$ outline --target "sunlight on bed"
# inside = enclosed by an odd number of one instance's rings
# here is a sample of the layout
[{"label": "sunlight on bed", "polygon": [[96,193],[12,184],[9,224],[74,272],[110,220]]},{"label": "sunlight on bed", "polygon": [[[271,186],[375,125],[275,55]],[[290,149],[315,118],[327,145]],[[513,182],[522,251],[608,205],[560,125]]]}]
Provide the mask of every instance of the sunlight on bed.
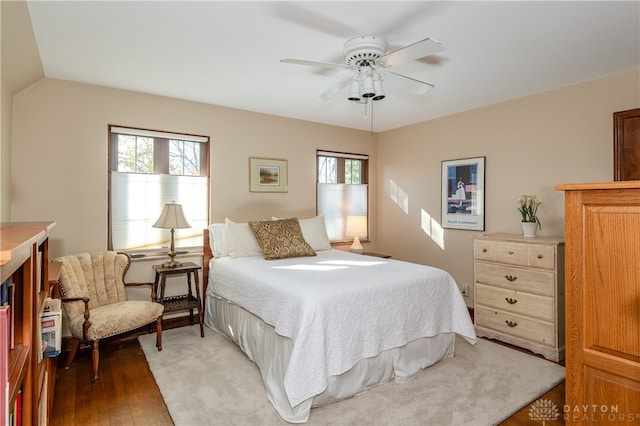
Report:
[{"label": "sunlight on bed", "polygon": [[279,266],[275,266],[274,269],[284,269],[307,270],[314,270],[323,271],[341,269],[346,269],[346,266],[341,266],[319,265],[311,265],[297,264],[299,265]]},{"label": "sunlight on bed", "polygon": [[361,261],[339,260],[332,260],[330,261],[319,262],[319,264],[335,265],[356,266],[370,266],[383,264],[388,262],[382,261]]},{"label": "sunlight on bed", "polygon": [[274,269],[284,269],[307,270],[311,270],[326,271],[331,270],[346,269],[353,266],[370,266],[388,263],[384,261],[360,261],[338,260],[333,260],[329,261],[319,262],[313,265],[302,264],[283,266],[275,266]]}]

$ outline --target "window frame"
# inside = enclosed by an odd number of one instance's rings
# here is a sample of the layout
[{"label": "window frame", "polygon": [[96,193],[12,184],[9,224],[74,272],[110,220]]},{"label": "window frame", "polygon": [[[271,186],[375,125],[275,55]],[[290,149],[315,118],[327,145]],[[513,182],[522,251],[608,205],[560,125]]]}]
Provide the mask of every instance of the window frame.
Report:
[{"label": "window frame", "polygon": [[[108,172],[107,212],[108,216],[107,237],[108,250],[113,250],[112,184],[112,172],[118,172],[118,135],[130,135],[154,138],[154,150],[153,173],[134,173],[143,175],[156,176],[166,175],[170,176],[201,177],[206,178],[206,223],[209,224],[210,214],[210,186],[211,182],[210,169],[210,136],[165,131],[134,127],[109,124],[107,136],[108,144]],[[178,175],[169,173],[170,161],[170,140],[196,142],[201,144],[199,156],[200,163],[199,167],[200,175]],[[152,254],[166,251],[168,247],[150,247],[137,249],[133,248],[118,248],[117,251]],[[202,248],[202,243],[178,247],[188,253]],[[194,241],[201,241],[201,233],[197,232],[199,240],[194,233]],[[135,172],[122,172],[126,174]],[[157,210],[159,215],[161,210]]]},{"label": "window frame", "polygon": [[[370,201],[369,172],[370,168],[369,163],[370,159],[368,154],[363,154],[323,150],[318,149],[316,152],[316,214],[323,214],[318,210],[319,186],[320,182],[319,178],[320,168],[320,157],[329,157],[337,159],[336,170],[337,175],[335,184],[343,184],[347,185],[354,184],[345,182],[346,178],[346,169],[345,164],[346,160],[353,159],[362,161],[361,182],[354,185],[366,185],[366,198],[367,234],[366,238],[361,238],[361,242],[370,242]],[[342,239],[330,240],[331,244],[338,244],[351,243],[355,238],[346,238]]]}]

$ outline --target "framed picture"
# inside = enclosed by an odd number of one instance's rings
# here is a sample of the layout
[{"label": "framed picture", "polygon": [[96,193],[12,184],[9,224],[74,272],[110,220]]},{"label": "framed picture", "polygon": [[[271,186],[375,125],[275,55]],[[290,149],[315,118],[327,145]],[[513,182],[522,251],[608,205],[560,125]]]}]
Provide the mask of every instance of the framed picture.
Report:
[{"label": "framed picture", "polygon": [[283,159],[257,158],[249,157],[250,189],[251,192],[287,192],[288,188],[287,183],[288,179],[287,168],[287,160]]},{"label": "framed picture", "polygon": [[446,228],[470,230],[484,231],[485,223],[484,205],[485,195],[485,157],[442,161],[442,187],[441,191],[442,201],[442,227]]}]

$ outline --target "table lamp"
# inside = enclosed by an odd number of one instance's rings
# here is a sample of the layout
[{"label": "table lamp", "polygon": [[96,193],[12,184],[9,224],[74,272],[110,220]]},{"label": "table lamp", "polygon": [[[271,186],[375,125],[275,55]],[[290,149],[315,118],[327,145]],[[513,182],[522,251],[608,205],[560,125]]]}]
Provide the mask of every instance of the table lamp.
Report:
[{"label": "table lamp", "polygon": [[362,254],[364,250],[360,242],[359,236],[367,236],[367,216],[347,216],[346,235],[349,236],[353,236],[354,240],[352,246],[350,247],[350,251],[356,253]]},{"label": "table lamp", "polygon": [[171,229],[171,238],[170,249],[168,253],[170,260],[164,263],[162,266],[172,268],[181,266],[181,263],[175,261],[176,252],[174,242],[174,229],[185,229],[191,227],[184,215],[181,204],[176,204],[174,200],[172,203],[165,204],[163,209],[159,218],[153,226],[154,228]]}]

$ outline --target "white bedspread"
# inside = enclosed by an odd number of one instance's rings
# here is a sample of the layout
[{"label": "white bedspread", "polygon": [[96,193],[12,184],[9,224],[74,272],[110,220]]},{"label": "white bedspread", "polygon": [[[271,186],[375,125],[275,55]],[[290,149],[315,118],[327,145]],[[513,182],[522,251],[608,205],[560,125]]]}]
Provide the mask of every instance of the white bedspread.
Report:
[{"label": "white bedspread", "polygon": [[476,335],[466,306],[455,282],[449,274],[440,269],[389,259],[382,259],[335,250],[317,251],[317,256],[266,261],[261,257],[252,257],[211,259],[208,293],[221,296],[253,313],[275,328],[276,333],[292,339],[293,347],[284,382],[286,392],[292,407],[309,398],[322,392],[327,386],[327,377],[340,374],[348,370],[360,359],[376,355],[385,350],[401,346],[417,338],[433,336],[440,333],[455,332],[463,336],[472,344],[476,342]]}]

